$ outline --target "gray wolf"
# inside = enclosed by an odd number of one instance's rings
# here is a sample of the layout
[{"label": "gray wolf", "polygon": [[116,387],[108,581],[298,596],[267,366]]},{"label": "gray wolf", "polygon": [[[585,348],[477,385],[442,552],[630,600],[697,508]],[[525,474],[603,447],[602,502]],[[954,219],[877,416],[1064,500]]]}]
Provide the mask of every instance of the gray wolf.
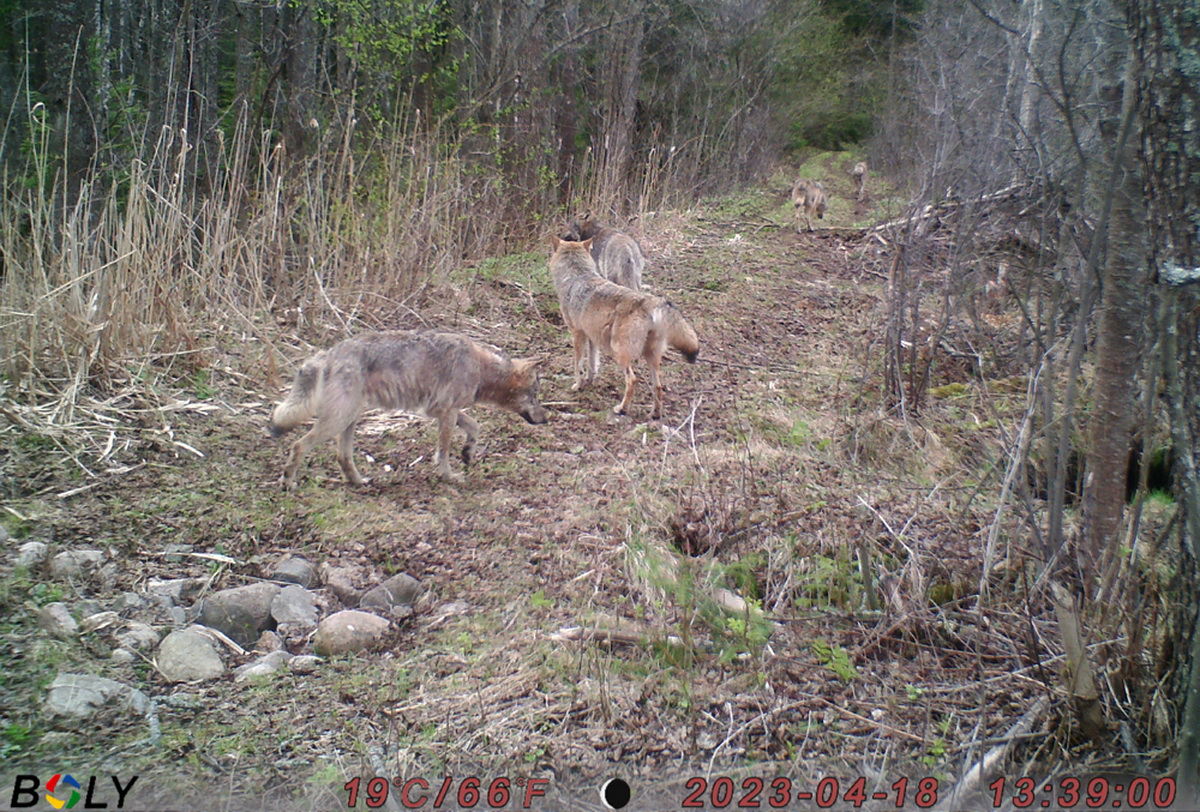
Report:
[{"label": "gray wolf", "polygon": [[640,246],[633,238],[617,230],[602,226],[590,217],[580,221],[571,221],[562,238],[571,241],[592,240],[590,252],[601,276],[606,279],[634,290],[640,290],[645,262]]},{"label": "gray wolf", "polygon": [[860,161],[855,164],[850,172],[856,191],[856,200],[859,202],[863,201],[865,194],[865,187],[867,176],[868,168],[866,163]]},{"label": "gray wolf", "polygon": [[463,475],[450,473],[449,452],[455,425],[467,434],[461,457],[466,467],[471,463],[480,426],[461,410],[481,401],[516,413],[532,424],[545,423],[548,415],[537,399],[539,360],[511,359],[498,350],[459,334],[429,330],[372,332],[351,338],[313,356],[302,364],[288,398],[273,410],[269,431],[277,437],[316,416],[315,426],[295,443],[279,483],[289,489],[294,488],[296,475],[305,455],[316,445],[337,438],[337,459],[346,478],[354,485],[367,484],[352,460],[355,426],[364,410],[373,407],[410,411],[436,419],[440,425],[435,460],[439,474],[450,480],[461,480]]},{"label": "gray wolf", "polygon": [[[582,220],[574,219],[568,225],[563,235],[564,240],[576,242],[591,240],[590,252],[600,276],[610,281],[634,290],[640,290],[645,261],[639,245],[633,238],[615,229],[602,226],[588,214]],[[589,340],[586,345],[592,378],[599,372],[600,356]]]},{"label": "gray wolf", "polygon": [[800,232],[800,222],[802,215],[809,232],[813,231],[811,217],[814,213],[818,219],[823,219],[827,204],[827,197],[821,182],[805,179],[799,179],[792,189],[792,201],[796,209],[796,231]]},{"label": "gray wolf", "polygon": [[[679,350],[689,362],[694,363],[700,349],[695,331],[674,306],[663,298],[622,286],[601,277],[591,254],[592,240],[564,241],[554,237],[550,269],[564,321],[573,335],[575,391],[592,381],[597,367],[595,356],[597,348],[613,358],[625,373],[624,398],[612,408],[615,414],[627,414],[637,382],[632,363],[639,357],[646,361],[654,398],[652,417],[658,419],[662,412],[661,360],[669,346]],[[585,345],[592,358],[584,359]]]}]

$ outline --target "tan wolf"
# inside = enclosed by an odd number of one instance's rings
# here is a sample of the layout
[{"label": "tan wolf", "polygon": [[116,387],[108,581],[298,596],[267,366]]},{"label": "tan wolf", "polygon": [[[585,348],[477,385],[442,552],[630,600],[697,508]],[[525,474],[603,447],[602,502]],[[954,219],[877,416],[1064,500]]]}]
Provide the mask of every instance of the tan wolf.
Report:
[{"label": "tan wolf", "polygon": [[573,220],[568,226],[562,238],[571,241],[592,240],[590,252],[601,276],[608,280],[634,290],[641,290],[645,261],[644,256],[636,240],[620,231],[602,226],[589,216],[581,222]]},{"label": "tan wolf", "polygon": [[821,182],[805,179],[801,179],[796,182],[791,193],[792,201],[796,209],[796,231],[800,232],[800,222],[802,215],[809,232],[813,231],[811,217],[814,213],[818,219],[823,219],[827,204],[827,197]]},{"label": "tan wolf", "polygon": [[639,356],[647,363],[654,401],[652,417],[658,419],[662,413],[662,387],[659,376],[661,360],[668,346],[678,349],[689,362],[695,363],[699,350],[699,341],[693,329],[675,307],[663,298],[624,287],[602,278],[590,253],[592,241],[563,241],[556,237],[553,241],[555,250],[550,262],[550,271],[559,300],[564,321],[573,334],[575,391],[593,379],[596,367],[595,358],[583,358],[585,346],[593,357],[597,348],[613,358],[624,371],[625,387],[623,399],[613,407],[614,413],[625,414],[631,404],[636,382],[632,364]]},{"label": "tan wolf", "polygon": [[449,452],[455,425],[467,434],[461,457],[466,467],[470,467],[480,426],[461,410],[481,401],[515,412],[532,424],[545,423],[548,415],[537,399],[539,361],[510,359],[497,349],[458,334],[430,330],[372,332],[348,339],[306,360],[300,369],[288,398],[274,409],[270,422],[271,435],[278,436],[316,416],[315,426],[295,443],[279,483],[290,489],[294,488],[296,475],[305,455],[314,447],[336,437],[338,461],[345,476],[354,486],[366,484],[352,458],[355,426],[364,410],[373,407],[409,411],[439,420],[438,448],[435,457],[438,472],[447,479],[461,480],[463,475],[450,473]]},{"label": "tan wolf", "polygon": [[850,172],[856,191],[856,200],[861,203],[865,196],[865,190],[868,168],[865,162],[860,161],[855,164]]}]

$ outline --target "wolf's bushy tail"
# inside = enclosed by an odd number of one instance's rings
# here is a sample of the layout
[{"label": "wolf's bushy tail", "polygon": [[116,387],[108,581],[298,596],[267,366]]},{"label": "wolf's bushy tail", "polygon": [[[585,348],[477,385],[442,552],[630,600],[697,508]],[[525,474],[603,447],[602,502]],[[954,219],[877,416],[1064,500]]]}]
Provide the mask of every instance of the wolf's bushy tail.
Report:
[{"label": "wolf's bushy tail", "polygon": [[655,316],[657,321],[663,325],[668,345],[682,353],[688,362],[695,363],[697,359],[700,347],[698,337],[691,325],[675,307],[670,302],[664,302],[657,310]]},{"label": "wolf's bushy tail", "polygon": [[315,412],[315,404],[320,382],[321,366],[316,359],[311,359],[303,364],[296,377],[293,387],[286,400],[276,405],[270,420],[269,429],[272,436],[277,437],[306,422],[312,418]]}]

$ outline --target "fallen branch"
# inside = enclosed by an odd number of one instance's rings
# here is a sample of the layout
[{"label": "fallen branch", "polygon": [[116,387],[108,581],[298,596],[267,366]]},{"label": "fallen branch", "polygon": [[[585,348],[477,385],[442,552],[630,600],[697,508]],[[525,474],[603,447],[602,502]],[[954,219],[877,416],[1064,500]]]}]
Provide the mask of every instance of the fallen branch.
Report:
[{"label": "fallen branch", "polygon": [[981,760],[971,767],[952,790],[945,805],[937,808],[947,810],[969,808],[969,802],[986,779],[996,773],[996,767],[1008,754],[1015,743],[1023,739],[1030,731],[1034,723],[1044,712],[1049,702],[1048,697],[1042,696],[1009,729],[1002,739],[1000,743],[987,752]]}]

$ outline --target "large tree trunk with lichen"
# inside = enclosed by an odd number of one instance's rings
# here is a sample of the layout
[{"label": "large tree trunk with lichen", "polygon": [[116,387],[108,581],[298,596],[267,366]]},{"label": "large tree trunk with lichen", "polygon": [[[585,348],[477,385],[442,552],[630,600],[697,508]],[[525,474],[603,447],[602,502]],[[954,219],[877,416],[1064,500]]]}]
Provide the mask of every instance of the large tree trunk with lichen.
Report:
[{"label": "large tree trunk with lichen", "polygon": [[1200,789],[1200,636],[1197,632],[1196,553],[1200,540],[1200,484],[1197,480],[1194,449],[1197,388],[1196,370],[1186,361],[1196,353],[1194,321],[1188,314],[1195,303],[1200,275],[1200,141],[1195,136],[1200,127],[1200,7],[1192,0],[1129,0],[1129,20],[1140,62],[1139,83],[1143,114],[1143,146],[1149,206],[1149,231],[1153,261],[1163,300],[1162,339],[1164,375],[1179,482],[1176,491],[1182,501],[1185,520],[1181,532],[1181,576],[1176,583],[1190,594],[1176,596],[1178,639],[1175,646],[1185,659],[1176,669],[1176,684],[1184,697],[1179,746],[1179,790],[1182,804],[1197,800]]}]

